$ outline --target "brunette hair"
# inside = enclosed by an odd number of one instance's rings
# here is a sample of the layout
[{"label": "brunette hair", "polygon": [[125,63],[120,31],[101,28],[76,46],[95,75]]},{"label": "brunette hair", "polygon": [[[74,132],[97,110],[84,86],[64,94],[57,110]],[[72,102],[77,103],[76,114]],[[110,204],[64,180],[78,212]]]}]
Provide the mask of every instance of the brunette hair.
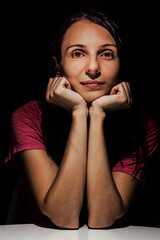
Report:
[{"label": "brunette hair", "polygon": [[[135,157],[129,154],[136,151],[136,162],[134,172],[136,176],[140,170],[139,166],[139,161],[142,161],[142,156],[140,159],[140,147],[143,153],[143,160],[145,161],[147,154],[147,146],[145,142],[143,128],[143,118],[140,112],[135,105],[130,108],[131,109],[117,111],[110,113],[106,119],[104,125],[104,129],[111,165],[112,168],[117,162],[122,160],[124,156]],[[85,19],[97,24],[107,29],[115,40],[117,46],[119,59],[120,59],[120,81],[125,79],[125,68],[126,70],[125,56],[123,46],[121,39],[119,35],[119,30],[117,26],[114,21],[106,17],[104,13],[94,10],[89,10],[85,11],[77,12],[66,18],[66,19],[55,35],[53,41],[51,45],[49,57],[49,77],[55,77],[56,73],[55,63],[54,65],[53,57],[56,57],[58,63],[61,59],[61,47],[63,40],[64,35],[67,30],[72,24]],[[71,116],[68,112],[63,109],[48,103],[44,102],[43,107],[43,118],[42,125],[48,153],[49,153],[57,164],[60,165],[63,155],[68,137],[69,132],[71,124]]]},{"label": "brunette hair", "polygon": [[[54,77],[56,72],[55,63],[55,62],[52,57],[56,57],[58,63],[60,63],[61,59],[61,48],[64,36],[68,28],[73,24],[79,21],[83,20],[87,20],[91,22],[99,25],[107,29],[114,39],[115,40],[118,52],[118,56],[120,61],[120,77],[122,71],[125,72],[123,70],[126,63],[125,58],[125,53],[124,49],[120,35],[119,29],[115,22],[109,18],[103,13],[101,11],[97,11],[93,9],[86,9],[81,11],[77,11],[67,16],[64,22],[59,29],[55,35],[53,41],[52,41],[49,53],[49,76]],[[124,81],[124,77],[123,75],[123,79]]]}]

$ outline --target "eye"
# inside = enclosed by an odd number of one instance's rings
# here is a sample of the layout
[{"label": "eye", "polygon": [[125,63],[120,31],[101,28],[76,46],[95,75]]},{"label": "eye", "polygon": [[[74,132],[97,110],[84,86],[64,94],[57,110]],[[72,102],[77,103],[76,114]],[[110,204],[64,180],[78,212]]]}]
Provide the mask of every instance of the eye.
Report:
[{"label": "eye", "polygon": [[104,52],[99,55],[107,60],[111,60],[114,59],[114,53],[110,50],[105,50],[107,51],[102,51]]},{"label": "eye", "polygon": [[84,56],[85,54],[83,52],[79,51],[76,51],[72,53],[72,58],[80,58]]}]

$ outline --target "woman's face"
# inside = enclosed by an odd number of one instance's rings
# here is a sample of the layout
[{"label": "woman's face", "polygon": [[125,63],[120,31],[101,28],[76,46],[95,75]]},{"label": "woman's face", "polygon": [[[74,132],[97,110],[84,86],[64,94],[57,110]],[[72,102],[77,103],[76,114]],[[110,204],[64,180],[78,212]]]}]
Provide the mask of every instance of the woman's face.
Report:
[{"label": "woman's face", "polygon": [[80,94],[87,102],[91,102],[100,97],[106,94],[109,94],[113,86],[119,82],[118,76],[120,64],[118,56],[116,44],[114,39],[108,31],[104,28],[97,24],[91,22],[87,20],[82,20],[71,25],[65,33],[61,48],[61,61],[60,65],[62,69],[64,75],[70,83],[73,90]]}]

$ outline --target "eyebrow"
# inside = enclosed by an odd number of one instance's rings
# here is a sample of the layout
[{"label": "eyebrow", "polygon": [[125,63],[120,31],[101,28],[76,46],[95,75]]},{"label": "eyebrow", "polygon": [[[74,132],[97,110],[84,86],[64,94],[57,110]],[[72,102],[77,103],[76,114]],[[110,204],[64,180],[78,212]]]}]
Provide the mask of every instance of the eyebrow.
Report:
[{"label": "eyebrow", "polygon": [[[73,47],[87,48],[86,47],[86,45],[80,44],[73,44],[75,45],[71,45],[66,48],[66,53],[68,50],[69,49]],[[104,44],[99,47],[100,49],[105,47],[112,46],[117,48],[118,47],[114,44]]]}]

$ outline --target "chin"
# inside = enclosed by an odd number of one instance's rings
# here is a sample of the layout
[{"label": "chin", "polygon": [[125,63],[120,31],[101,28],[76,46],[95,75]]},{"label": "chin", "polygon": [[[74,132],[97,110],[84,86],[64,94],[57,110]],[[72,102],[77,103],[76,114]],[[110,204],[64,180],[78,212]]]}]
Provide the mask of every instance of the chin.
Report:
[{"label": "chin", "polygon": [[93,95],[88,94],[87,96],[83,96],[84,100],[89,103],[90,103],[99,98],[107,94],[104,93],[102,94],[91,94]]}]

